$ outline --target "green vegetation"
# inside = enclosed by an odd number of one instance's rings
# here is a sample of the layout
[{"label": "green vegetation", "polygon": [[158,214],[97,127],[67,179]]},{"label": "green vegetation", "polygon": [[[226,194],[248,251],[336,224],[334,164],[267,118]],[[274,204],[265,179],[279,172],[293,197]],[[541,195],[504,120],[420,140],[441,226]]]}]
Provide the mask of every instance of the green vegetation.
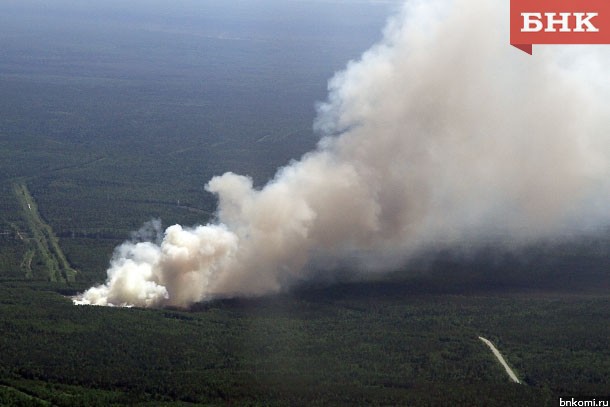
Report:
[{"label": "green vegetation", "polygon": [[[99,405],[141,405],[177,401],[185,403],[292,405],[366,404],[419,405],[555,405],[556,396],[604,396],[610,388],[610,353],[607,344],[610,328],[606,322],[609,296],[511,293],[458,293],[434,287],[417,278],[400,281],[343,284],[336,286],[303,289],[289,294],[256,299],[215,301],[197,306],[192,311],[124,309],[75,306],[56,292],[63,287],[6,282],[0,286],[1,315],[0,366],[3,397],[34,397],[60,406],[87,405],[96,398]],[[478,340],[478,335],[489,337],[501,349],[525,384],[512,384],[487,347]]]},{"label": "green vegetation", "polygon": [[[3,274],[18,277],[28,274],[33,279],[49,278],[43,265],[50,256],[43,256],[38,248],[32,262],[32,274],[27,269],[26,252],[32,249],[18,236],[30,231],[30,222],[24,218],[24,198],[16,199],[15,183],[26,186],[42,220],[51,227],[70,266],[80,271],[75,278],[92,282],[103,279],[112,249],[126,239],[145,222],[159,217],[166,226],[176,223],[191,225],[207,222],[216,208],[214,197],[204,191],[204,184],[214,176],[230,170],[251,175],[259,185],[272,176],[276,168],[312,148],[316,141],[310,130],[314,112],[310,102],[306,109],[299,105],[303,100],[291,103],[284,100],[283,112],[248,113],[254,103],[277,105],[269,91],[257,94],[259,88],[251,88],[252,96],[237,98],[237,102],[223,93],[219,85],[194,95],[187,84],[165,83],[166,89],[153,91],[159,85],[109,80],[102,88],[93,80],[74,85],[7,79],[0,77],[0,93],[5,96],[0,101],[0,197],[0,267]],[[192,106],[196,97],[207,98],[208,91],[223,97],[214,105]],[[266,134],[289,135],[270,142],[256,142]],[[45,235],[38,222],[34,220],[33,225]],[[53,253],[52,239],[48,239],[49,251]],[[223,91],[229,93],[236,91],[229,88]],[[291,105],[292,112],[284,110]]]},{"label": "green vegetation", "polygon": [[49,281],[74,281],[77,272],[70,266],[51,227],[42,220],[38,212],[38,208],[34,200],[30,194],[25,184],[21,183],[14,183],[14,191],[17,199],[21,204],[23,215],[28,226],[31,237],[16,230],[16,234],[24,243],[27,248],[20,267],[24,270],[26,278],[32,278],[32,270],[31,263],[36,254],[43,260],[43,268],[48,274]]},{"label": "green vegetation", "polygon": [[[167,225],[205,223],[212,219],[216,200],[203,189],[210,177],[229,171],[250,175],[261,186],[282,165],[314,148],[317,138],[311,131],[315,101],[326,98],[326,79],[373,42],[388,12],[365,2],[303,2],[276,2],[276,7],[299,7],[287,23],[282,14],[261,12],[259,2],[231,2],[226,11],[222,2],[195,2],[203,7],[220,7],[222,13],[175,17],[173,8],[157,20],[124,13],[86,11],[77,7],[42,18],[37,4],[29,16],[16,11],[0,14],[0,228],[0,406],[73,406],[310,405],[354,405],[555,406],[557,397],[610,395],[609,298],[610,243],[608,234],[508,254],[483,251],[469,258],[446,252],[376,281],[304,287],[287,294],[254,299],[221,300],[198,304],[190,310],[148,310],[74,306],[68,297],[102,281],[114,248],[145,222],[158,217]],[[525,385],[513,385],[487,348],[477,338],[488,337],[500,349]]]}]

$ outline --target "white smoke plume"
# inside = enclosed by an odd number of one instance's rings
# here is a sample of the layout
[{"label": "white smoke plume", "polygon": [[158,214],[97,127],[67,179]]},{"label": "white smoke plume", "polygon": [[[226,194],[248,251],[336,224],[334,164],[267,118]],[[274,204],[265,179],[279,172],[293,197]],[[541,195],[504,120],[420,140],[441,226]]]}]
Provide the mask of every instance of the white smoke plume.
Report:
[{"label": "white smoke plume", "polygon": [[606,73],[610,63],[610,50],[603,46],[537,46],[532,57],[508,45],[508,3],[483,0],[411,0],[386,26],[382,40],[330,80],[328,101],[320,105],[315,127],[323,136],[317,149],[285,167],[262,189],[254,189],[250,178],[230,173],[211,179],[206,189],[219,197],[217,223],[192,228],[168,227],[161,242],[126,243],[118,248],[109,268],[107,282],[74,298],[77,304],[131,306],[184,306],[214,297],[275,293],[305,279],[320,268],[332,273],[333,265],[351,264],[360,269],[389,269],[421,249],[464,242],[525,241],[607,224],[610,204],[610,87]]}]

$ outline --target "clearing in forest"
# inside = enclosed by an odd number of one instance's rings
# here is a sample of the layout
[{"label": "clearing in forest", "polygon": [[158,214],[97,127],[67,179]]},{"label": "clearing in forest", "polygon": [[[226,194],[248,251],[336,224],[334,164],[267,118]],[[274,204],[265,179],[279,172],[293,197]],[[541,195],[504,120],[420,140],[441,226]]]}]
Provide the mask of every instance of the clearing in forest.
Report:
[{"label": "clearing in forest", "polygon": [[28,249],[22,263],[22,267],[27,277],[32,276],[31,263],[36,251],[44,263],[50,281],[73,281],[77,272],[71,267],[59,245],[58,239],[55,235],[52,229],[41,217],[36,203],[30,193],[25,183],[19,182],[14,183],[14,191],[22,210],[23,215],[30,232],[30,237],[22,239],[26,245]]}]

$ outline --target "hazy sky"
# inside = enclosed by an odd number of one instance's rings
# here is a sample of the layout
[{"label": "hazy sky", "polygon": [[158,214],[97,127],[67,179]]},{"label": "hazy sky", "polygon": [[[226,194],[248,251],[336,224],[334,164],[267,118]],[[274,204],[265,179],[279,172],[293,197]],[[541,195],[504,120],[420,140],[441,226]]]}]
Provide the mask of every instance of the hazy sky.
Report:
[{"label": "hazy sky", "polygon": [[[5,0],[0,3],[0,74],[28,74],[33,72],[71,77],[78,76],[98,76],[103,69],[105,76],[122,76],[131,70],[135,76],[134,66],[149,72],[151,66],[171,71],[178,67],[192,75],[207,69],[200,59],[216,58],[219,53],[200,49],[211,44],[208,40],[243,41],[258,41],[248,45],[248,52],[254,52],[274,65],[272,42],[287,55],[276,62],[304,57],[312,64],[320,62],[321,58],[333,59],[330,69],[324,68],[326,78],[380,38],[385,19],[399,6],[396,2],[363,2],[251,0],[243,1],[124,1],[85,2],[72,0],[48,1],[29,0],[21,1]],[[224,43],[217,46],[235,50],[235,44]],[[285,53],[295,49],[295,57]]]}]

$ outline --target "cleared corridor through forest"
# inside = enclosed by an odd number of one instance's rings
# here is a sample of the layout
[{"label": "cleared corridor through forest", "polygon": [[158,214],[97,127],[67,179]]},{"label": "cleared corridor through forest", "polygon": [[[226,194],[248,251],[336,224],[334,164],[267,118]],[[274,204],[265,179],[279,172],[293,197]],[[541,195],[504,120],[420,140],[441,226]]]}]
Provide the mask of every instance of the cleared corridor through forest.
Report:
[{"label": "cleared corridor through forest", "polygon": [[485,343],[492,351],[493,353],[504,368],[512,381],[516,383],[521,383],[514,372],[509,366],[501,354],[493,344],[492,342],[485,338],[479,336],[479,339]]}]

